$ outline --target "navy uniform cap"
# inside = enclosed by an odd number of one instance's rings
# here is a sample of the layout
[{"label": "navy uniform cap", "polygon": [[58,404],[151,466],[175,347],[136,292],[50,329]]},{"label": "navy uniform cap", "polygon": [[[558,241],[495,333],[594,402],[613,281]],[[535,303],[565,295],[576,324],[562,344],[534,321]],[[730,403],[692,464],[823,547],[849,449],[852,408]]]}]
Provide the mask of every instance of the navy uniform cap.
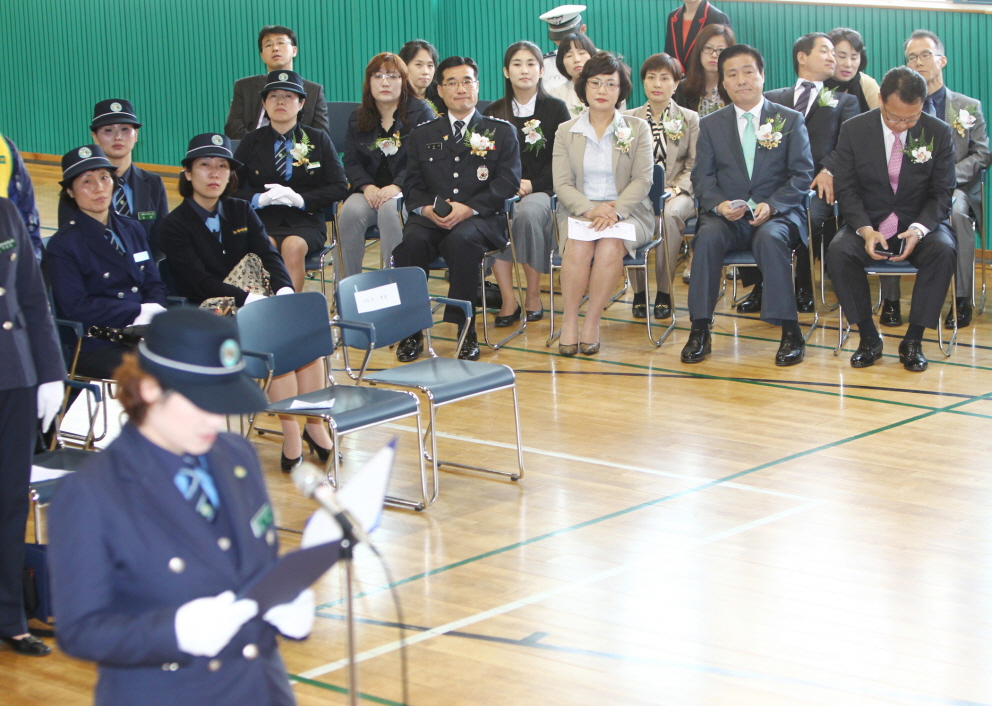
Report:
[{"label": "navy uniform cap", "polygon": [[202,157],[219,157],[226,158],[230,163],[233,170],[242,166],[240,162],[234,159],[231,143],[227,136],[216,133],[204,133],[194,137],[189,141],[187,153],[181,162],[182,166],[188,168],[195,159]]},{"label": "navy uniform cap", "polygon": [[549,27],[548,36],[553,41],[561,40],[570,33],[578,32],[582,24],[582,18],[580,13],[588,8],[584,5],[562,5],[540,15],[540,19],[548,23]]},{"label": "navy uniform cap", "polygon": [[217,414],[246,414],[263,409],[267,403],[264,393],[246,374],[237,328],[232,319],[218,316],[197,308],[177,308],[157,315],[147,327],[144,339],[137,347],[139,362],[143,370],[156,378],[163,387],[179,392],[200,409]]},{"label": "navy uniform cap", "polygon": [[135,113],[132,103],[125,99],[116,98],[98,102],[95,106],[90,129],[94,131],[101,126],[113,124],[132,124],[136,129],[142,126]]},{"label": "navy uniform cap", "polygon": [[60,183],[63,187],[70,188],[75,177],[87,171],[103,168],[115,173],[117,168],[110,163],[102,149],[96,145],[91,144],[76,148],[63,155],[61,162],[63,174]]},{"label": "navy uniform cap", "polygon": [[306,94],[303,83],[302,77],[294,71],[290,70],[280,70],[271,72],[267,76],[267,83],[260,92],[263,101],[269,92],[275,90],[286,90],[294,92],[305,98]]}]

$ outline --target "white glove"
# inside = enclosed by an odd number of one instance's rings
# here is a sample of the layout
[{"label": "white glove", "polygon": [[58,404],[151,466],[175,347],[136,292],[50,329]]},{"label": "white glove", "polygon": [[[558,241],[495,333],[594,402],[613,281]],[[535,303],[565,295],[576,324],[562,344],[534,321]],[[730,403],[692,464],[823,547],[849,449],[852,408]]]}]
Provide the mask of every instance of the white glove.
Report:
[{"label": "white glove", "polygon": [[133,326],[138,326],[147,325],[158,314],[166,311],[166,308],[156,303],[142,303],[140,313],[131,324]]},{"label": "white glove", "polygon": [[267,298],[263,295],[261,295],[253,292],[249,292],[243,305],[241,306],[246,306],[256,301],[263,300]]},{"label": "white glove", "polygon": [[271,624],[284,636],[294,639],[303,639],[311,632],[315,618],[315,595],[313,590],[308,588],[303,591],[291,602],[271,607],[262,618]]},{"label": "white glove", "polygon": [[285,286],[281,288],[276,292],[276,296],[283,295],[294,294],[295,290],[291,287]]},{"label": "white glove", "polygon": [[263,208],[276,203],[280,203],[284,192],[288,188],[279,184],[265,184],[266,192],[259,194],[258,205]]},{"label": "white glove", "polygon": [[211,658],[217,655],[230,641],[245,623],[257,614],[258,606],[254,600],[247,599],[235,600],[235,594],[230,590],[213,597],[198,598],[186,603],[177,610],[175,618],[175,630],[179,649],[191,655]]},{"label": "white glove", "polygon": [[64,398],[64,386],[62,381],[54,381],[40,384],[37,390],[37,416],[42,422],[42,432],[47,431],[51,425],[54,418],[60,409]]},{"label": "white glove", "polygon": [[288,200],[288,204],[298,209],[304,209],[304,200],[302,196],[287,186],[284,196]]}]

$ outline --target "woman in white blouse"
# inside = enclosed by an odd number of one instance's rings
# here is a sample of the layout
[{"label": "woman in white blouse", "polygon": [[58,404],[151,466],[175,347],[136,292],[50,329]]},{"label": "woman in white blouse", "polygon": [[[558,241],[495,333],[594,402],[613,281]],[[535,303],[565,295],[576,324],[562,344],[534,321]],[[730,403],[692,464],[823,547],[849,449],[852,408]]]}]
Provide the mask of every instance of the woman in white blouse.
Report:
[{"label": "woman in white blouse", "polygon": [[[560,233],[565,234],[561,275],[564,310],[559,352],[567,356],[596,354],[600,347],[600,321],[603,309],[621,277],[623,257],[648,241],[653,233],[653,214],[649,197],[653,175],[652,135],[647,123],[640,118],[622,115],[618,110],[631,90],[630,68],[613,54],[600,51],[587,62],[576,83],[577,93],[589,110],[558,128],[553,154],[553,174],[555,191],[558,196]],[[588,288],[589,300],[580,333],[578,315],[580,300]],[[619,224],[622,228],[605,235],[601,233]],[[622,238],[626,231],[632,230],[632,240]]]},{"label": "woman in white blouse", "polygon": [[556,67],[561,74],[569,80],[548,89],[549,95],[564,101],[572,116],[577,116],[586,109],[586,103],[580,99],[576,91],[576,83],[585,65],[597,51],[596,47],[584,33],[573,33],[565,37],[560,43],[556,57]]}]

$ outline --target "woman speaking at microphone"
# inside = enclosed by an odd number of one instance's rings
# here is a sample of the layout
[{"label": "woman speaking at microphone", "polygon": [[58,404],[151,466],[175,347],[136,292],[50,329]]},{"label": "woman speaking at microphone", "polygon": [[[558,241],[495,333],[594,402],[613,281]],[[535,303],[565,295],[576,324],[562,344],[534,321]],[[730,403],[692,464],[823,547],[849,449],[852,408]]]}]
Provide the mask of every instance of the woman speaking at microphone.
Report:
[{"label": "woman speaking at microphone", "polygon": [[130,418],[116,441],[63,481],[50,509],[50,566],[59,645],[67,654],[98,663],[97,705],[184,706],[294,705],[295,701],[276,643],[276,633],[299,640],[309,634],[314,618],[314,593],[307,588],[293,602],[271,608],[262,616],[255,601],[235,598],[250,582],[276,562],[278,549],[272,511],[253,447],[239,436],[222,432],[227,414],[244,414],[262,409],[267,403],[259,388],[246,376],[234,321],[195,309],[178,309],[156,316],[134,353],[128,353],[117,371],[118,397]]}]

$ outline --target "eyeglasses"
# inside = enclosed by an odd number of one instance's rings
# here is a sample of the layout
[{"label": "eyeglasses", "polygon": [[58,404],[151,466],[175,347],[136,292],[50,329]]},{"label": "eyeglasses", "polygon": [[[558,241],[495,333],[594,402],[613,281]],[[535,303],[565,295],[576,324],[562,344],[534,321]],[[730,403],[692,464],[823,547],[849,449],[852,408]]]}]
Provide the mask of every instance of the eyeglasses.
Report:
[{"label": "eyeglasses", "polygon": [[910,127],[918,122],[921,116],[923,111],[921,111],[911,118],[898,118],[890,115],[887,110],[883,110],[885,120],[890,123],[897,124],[902,124]]},{"label": "eyeglasses", "polygon": [[726,47],[716,47],[707,45],[702,48],[702,54],[718,56],[724,51]]},{"label": "eyeglasses", "polygon": [[611,81],[603,82],[596,79],[591,79],[587,81],[587,87],[588,87],[595,91],[604,88],[609,92],[618,91],[621,85],[617,82]]},{"label": "eyeglasses", "polygon": [[263,50],[270,50],[274,48],[281,48],[289,46],[292,46],[292,43],[286,40],[282,40],[278,41],[272,42],[267,42],[262,45]]},{"label": "eyeglasses", "polygon": [[394,73],[385,74],[381,73],[376,73],[371,77],[377,81],[390,81],[397,80],[401,79],[401,75]]},{"label": "eyeglasses", "polygon": [[913,64],[919,61],[924,63],[928,62],[935,57],[944,56],[939,54],[936,54],[930,51],[925,51],[918,54],[911,54],[906,57],[906,64],[908,65]]},{"label": "eyeglasses", "polygon": [[466,79],[459,81],[447,81],[441,84],[443,86],[449,89],[454,89],[458,87],[468,88],[479,82],[475,79]]}]

